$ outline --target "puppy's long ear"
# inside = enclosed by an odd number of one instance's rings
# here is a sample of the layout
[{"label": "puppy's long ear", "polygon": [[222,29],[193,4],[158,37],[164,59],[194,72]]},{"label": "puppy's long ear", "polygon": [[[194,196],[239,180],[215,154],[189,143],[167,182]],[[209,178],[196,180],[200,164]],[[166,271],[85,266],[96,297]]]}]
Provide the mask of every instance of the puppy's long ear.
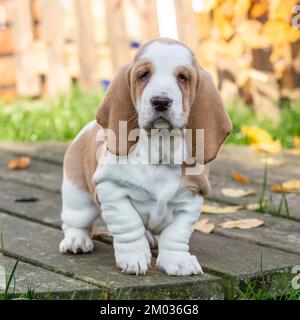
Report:
[{"label": "puppy's long ear", "polygon": [[226,112],[220,95],[213,82],[212,78],[208,72],[203,69],[197,64],[197,80],[196,91],[194,101],[191,107],[188,124],[188,128],[193,130],[192,156],[196,156],[196,145],[194,137],[196,129],[204,129],[204,162],[205,164],[215,159],[219,149],[226,138],[232,131],[232,124]]},{"label": "puppy's long ear", "polygon": [[[98,123],[105,129],[109,129],[107,139],[107,146],[109,151],[117,155],[126,155],[132,145],[136,143],[135,141],[128,141],[128,135],[131,130],[138,128],[138,120],[137,122],[138,115],[135,109],[130,93],[130,75],[131,65],[123,65],[120,69],[110,85],[103,101],[97,111],[96,118]],[[122,132],[120,132],[119,122],[122,121],[126,128],[122,127]]]}]

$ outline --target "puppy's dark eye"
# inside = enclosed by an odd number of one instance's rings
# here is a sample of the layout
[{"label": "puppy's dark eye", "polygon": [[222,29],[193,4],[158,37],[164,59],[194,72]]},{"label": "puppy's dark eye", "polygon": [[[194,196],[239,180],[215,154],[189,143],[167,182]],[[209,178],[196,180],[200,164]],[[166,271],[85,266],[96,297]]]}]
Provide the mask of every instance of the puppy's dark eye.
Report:
[{"label": "puppy's dark eye", "polygon": [[149,71],[146,71],[142,73],[138,76],[139,80],[143,81],[147,81],[150,77],[151,75]]},{"label": "puppy's dark eye", "polygon": [[179,74],[177,77],[178,81],[181,81],[179,82],[184,83],[188,81],[188,77],[187,76],[183,74]]}]

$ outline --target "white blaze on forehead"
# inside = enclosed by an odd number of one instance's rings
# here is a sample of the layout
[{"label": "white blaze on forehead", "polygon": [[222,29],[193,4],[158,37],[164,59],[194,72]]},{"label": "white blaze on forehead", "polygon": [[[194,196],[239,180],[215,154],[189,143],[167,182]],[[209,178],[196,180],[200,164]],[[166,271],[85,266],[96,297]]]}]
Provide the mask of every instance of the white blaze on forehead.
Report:
[{"label": "white blaze on forehead", "polygon": [[170,44],[158,42],[153,42],[146,47],[145,50],[140,57],[140,59],[148,59],[153,63],[154,67],[158,67],[166,70],[175,69],[180,66],[192,66],[192,54],[187,48],[180,44],[174,43],[176,44]]}]

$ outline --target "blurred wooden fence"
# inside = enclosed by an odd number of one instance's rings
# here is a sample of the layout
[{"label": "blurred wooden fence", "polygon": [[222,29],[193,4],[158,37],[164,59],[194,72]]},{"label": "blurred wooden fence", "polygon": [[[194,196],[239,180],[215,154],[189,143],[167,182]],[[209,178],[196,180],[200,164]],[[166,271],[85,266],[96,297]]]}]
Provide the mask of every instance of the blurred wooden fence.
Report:
[{"label": "blurred wooden fence", "polygon": [[[54,96],[61,92],[68,91],[74,81],[79,82],[82,87],[89,88],[106,87],[120,65],[129,62],[139,46],[148,41],[159,36],[159,24],[157,10],[157,0],[0,0],[0,8],[6,8],[6,27],[1,29],[0,19],[0,95],[27,96],[35,97],[45,94]],[[278,109],[272,107],[279,101],[287,98],[300,99],[300,31],[291,27],[292,8],[298,0],[169,0],[174,2],[175,12],[175,23],[179,39],[195,51],[202,65],[211,72],[222,93],[224,99],[229,102],[241,95],[247,102],[253,102],[255,111],[259,114],[278,115]]]},{"label": "blurred wooden fence", "polygon": [[[38,96],[44,93],[52,95],[67,91],[74,81],[78,81],[84,88],[94,88],[102,85],[106,86],[120,65],[128,63],[139,45],[159,36],[156,8],[156,0],[0,0],[0,4],[6,8],[6,28],[0,31],[0,95]],[[194,16],[190,0],[176,0],[180,39],[191,46],[195,46],[196,36],[196,31],[193,24],[185,24],[184,20]],[[128,23],[134,22],[137,36],[133,37],[125,30]]]}]

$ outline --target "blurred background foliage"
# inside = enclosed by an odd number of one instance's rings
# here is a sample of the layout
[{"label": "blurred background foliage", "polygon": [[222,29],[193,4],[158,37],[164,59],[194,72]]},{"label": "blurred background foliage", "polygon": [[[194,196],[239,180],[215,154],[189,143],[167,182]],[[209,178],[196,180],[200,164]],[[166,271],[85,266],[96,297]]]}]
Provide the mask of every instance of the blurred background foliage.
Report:
[{"label": "blurred background foliage", "polygon": [[237,96],[241,96],[245,102],[252,105],[257,117],[268,117],[275,121],[280,121],[280,114],[278,106],[283,102],[300,98],[300,31],[292,26],[293,10],[298,0],[224,0],[222,1],[209,1],[205,2],[208,7],[206,12],[198,13],[199,30],[202,30],[202,40],[198,50],[198,56],[205,66],[211,70],[219,84],[223,97],[227,103],[232,102]]},{"label": "blurred background foliage", "polygon": [[284,147],[293,147],[294,137],[300,136],[300,31],[295,24],[300,23],[295,6],[298,0],[51,0],[0,0],[1,13],[0,18],[0,73],[0,140],[19,140],[26,141],[49,140],[71,140],[84,124],[95,117],[95,111],[101,100],[107,87],[120,65],[128,62],[143,43],[160,36],[166,36],[178,39],[193,49],[202,65],[210,71],[221,93],[234,125],[234,132],[227,142],[245,144],[252,142],[241,128],[246,125],[260,127],[268,131],[274,140],[278,139]]}]

